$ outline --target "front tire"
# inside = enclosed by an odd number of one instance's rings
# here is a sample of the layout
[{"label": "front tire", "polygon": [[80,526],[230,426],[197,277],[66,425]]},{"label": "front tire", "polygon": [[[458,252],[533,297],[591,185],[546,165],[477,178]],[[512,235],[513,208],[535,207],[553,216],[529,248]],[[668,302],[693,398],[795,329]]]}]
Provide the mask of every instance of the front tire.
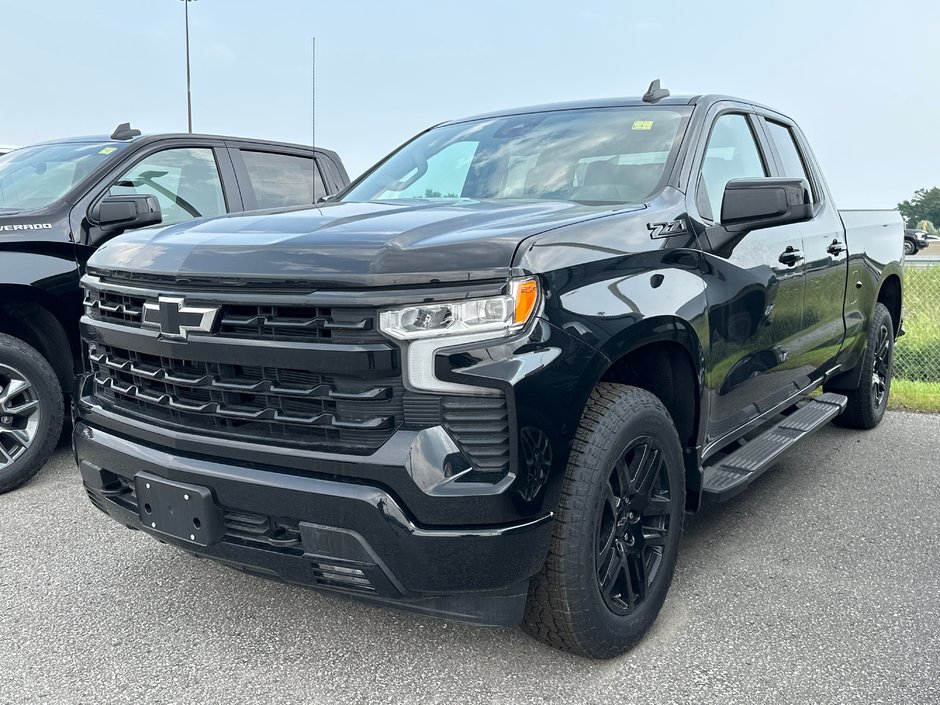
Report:
[{"label": "front tire", "polygon": [[63,396],[57,376],[46,359],[36,350],[17,338],[0,333],[0,494],[21,486],[40,470],[53,452],[61,432],[63,421]]},{"label": "front tire", "polygon": [[887,407],[893,369],[893,353],[895,337],[893,321],[887,308],[879,302],[874,309],[869,328],[866,348],[859,363],[862,367],[860,385],[847,394],[848,402],[846,409],[835,421],[837,425],[849,428],[862,429],[872,429],[880,423]]},{"label": "front tire", "polygon": [[529,634],[552,646],[592,658],[609,658],[623,653],[643,637],[657,617],[665,599],[675,567],[684,514],[685,486],[681,445],[671,417],[660,401],[647,391],[630,386],[601,383],[590,398],[576,436],[555,521],[550,551],[544,568],[531,582],[523,627]]},{"label": "front tire", "polygon": [[916,254],[917,248],[913,241],[906,239],[904,241],[904,255],[909,256]]}]

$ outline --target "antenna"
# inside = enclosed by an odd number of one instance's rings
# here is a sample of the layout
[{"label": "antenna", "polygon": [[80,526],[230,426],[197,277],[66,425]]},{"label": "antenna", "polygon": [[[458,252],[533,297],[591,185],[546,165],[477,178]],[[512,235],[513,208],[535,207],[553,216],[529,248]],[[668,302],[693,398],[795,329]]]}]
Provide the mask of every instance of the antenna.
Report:
[{"label": "antenna", "polygon": [[116,140],[128,140],[141,134],[140,130],[132,129],[129,122],[125,122],[118,125],[117,127],[111,135],[111,139]]},{"label": "antenna", "polygon": [[311,126],[311,146],[314,151],[314,157],[311,161],[312,179],[313,203],[317,202],[316,184],[317,182],[317,168],[315,155],[316,145],[316,37],[312,36],[312,63],[311,67],[312,73],[312,83]]},{"label": "antenna", "polygon": [[669,96],[671,92],[667,89],[661,89],[660,80],[657,79],[652,81],[647,91],[642,98],[643,102],[650,103],[655,103]]},{"label": "antenna", "polygon": [[315,132],[316,122],[315,112],[316,106],[316,37],[312,36],[312,63],[311,67],[312,77],[312,101],[311,122],[312,126],[311,139],[311,146],[315,148],[316,144],[316,130]]}]

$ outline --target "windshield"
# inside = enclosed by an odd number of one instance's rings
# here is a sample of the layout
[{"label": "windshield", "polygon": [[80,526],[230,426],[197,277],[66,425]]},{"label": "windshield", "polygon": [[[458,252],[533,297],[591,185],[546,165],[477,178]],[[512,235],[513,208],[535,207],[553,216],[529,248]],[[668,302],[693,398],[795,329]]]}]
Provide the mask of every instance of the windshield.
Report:
[{"label": "windshield", "polygon": [[114,153],[126,145],[109,142],[96,143],[62,143],[34,146],[16,150],[0,157],[0,210],[27,210],[43,208],[53,203],[64,195]]},{"label": "windshield", "polygon": [[641,107],[566,110],[518,115],[447,125],[425,132],[396,152],[342,197],[346,201],[364,201],[415,198],[520,199],[567,200],[588,203],[642,202],[659,190],[667,167],[674,157],[689,110],[681,107]]}]

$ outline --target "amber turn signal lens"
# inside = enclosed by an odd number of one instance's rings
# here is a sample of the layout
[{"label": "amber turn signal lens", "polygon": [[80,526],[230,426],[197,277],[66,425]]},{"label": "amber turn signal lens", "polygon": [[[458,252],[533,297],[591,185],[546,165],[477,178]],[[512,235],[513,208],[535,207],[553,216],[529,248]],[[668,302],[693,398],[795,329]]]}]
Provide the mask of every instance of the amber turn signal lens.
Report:
[{"label": "amber turn signal lens", "polygon": [[539,289],[537,280],[533,279],[529,279],[518,283],[514,295],[515,304],[514,321],[516,325],[527,322],[534,310],[538,299]]}]

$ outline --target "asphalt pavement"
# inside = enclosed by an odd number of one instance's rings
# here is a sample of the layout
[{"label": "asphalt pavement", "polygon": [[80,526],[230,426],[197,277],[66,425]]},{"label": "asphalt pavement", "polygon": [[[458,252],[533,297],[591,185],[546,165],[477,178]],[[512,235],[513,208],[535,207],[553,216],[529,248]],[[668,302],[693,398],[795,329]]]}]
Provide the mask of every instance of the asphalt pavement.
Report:
[{"label": "asphalt pavement", "polygon": [[867,433],[828,428],[788,455],[741,496],[689,518],[671,593],[652,632],[625,657],[597,663],[550,649],[513,628],[488,629],[457,626],[393,612],[256,578],[189,555],[111,522],[85,499],[69,450],[62,446],[45,469],[26,487],[0,497],[0,703],[448,703],[614,703],[815,703],[940,704],[940,416],[891,412],[879,429]]}]

